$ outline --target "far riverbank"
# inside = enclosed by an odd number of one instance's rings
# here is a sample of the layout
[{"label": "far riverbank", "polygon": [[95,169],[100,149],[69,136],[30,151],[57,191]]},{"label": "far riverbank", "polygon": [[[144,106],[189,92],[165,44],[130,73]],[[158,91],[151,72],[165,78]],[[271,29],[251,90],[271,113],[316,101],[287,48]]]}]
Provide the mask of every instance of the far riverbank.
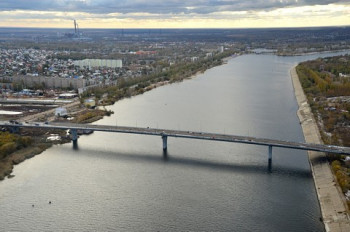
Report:
[{"label": "far riverbank", "polygon": [[[336,182],[329,165],[325,153],[310,151],[308,153],[316,190],[320,205],[322,214],[322,219],[325,225],[326,231],[350,231],[350,221],[346,211],[344,196],[340,193],[340,189],[336,187]],[[297,114],[299,118],[300,122],[306,142],[319,144],[323,143],[316,123],[299,80],[295,67],[293,67],[290,72],[294,88],[295,94],[299,107]]]}]

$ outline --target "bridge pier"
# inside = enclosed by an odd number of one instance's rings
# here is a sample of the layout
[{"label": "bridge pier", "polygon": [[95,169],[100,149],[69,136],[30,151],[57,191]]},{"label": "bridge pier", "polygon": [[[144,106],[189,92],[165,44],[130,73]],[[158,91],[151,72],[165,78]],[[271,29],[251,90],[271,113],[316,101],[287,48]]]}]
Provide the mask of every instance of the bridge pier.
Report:
[{"label": "bridge pier", "polygon": [[77,129],[70,129],[71,138],[73,142],[73,146],[76,146],[77,145],[78,137]]},{"label": "bridge pier", "polygon": [[163,151],[166,151],[167,149],[167,138],[168,136],[164,134],[162,135],[163,147]]},{"label": "bridge pier", "polygon": [[271,170],[272,164],[272,147],[270,144],[268,147],[268,169]]}]

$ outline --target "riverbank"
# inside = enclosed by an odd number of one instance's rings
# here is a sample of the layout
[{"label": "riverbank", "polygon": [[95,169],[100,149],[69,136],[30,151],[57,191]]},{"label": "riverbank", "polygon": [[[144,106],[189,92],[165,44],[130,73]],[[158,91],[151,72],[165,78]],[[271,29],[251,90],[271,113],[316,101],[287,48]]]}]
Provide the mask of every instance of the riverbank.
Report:
[{"label": "riverbank", "polygon": [[219,66],[227,62],[225,59],[235,54],[230,51],[225,51],[209,58],[205,58],[194,62],[185,62],[165,68],[162,71],[155,73],[136,77],[124,78],[119,79],[117,85],[97,87],[89,89],[82,94],[81,95],[82,101],[94,97],[99,104],[104,106],[109,105],[113,105],[115,102],[124,98],[135,96],[151,90],[162,85],[180,82],[184,80],[189,79],[214,67]]},{"label": "riverbank", "polygon": [[[12,173],[14,166],[41,153],[52,146],[54,144],[65,143],[71,140],[66,136],[66,132],[61,130],[52,130],[50,135],[48,131],[37,128],[33,129],[27,129],[21,129],[21,136],[12,136],[11,143],[13,144],[13,148],[11,153],[5,152],[3,150],[2,157],[0,160],[0,180],[2,180],[6,177],[11,178],[15,176]],[[1,136],[2,142],[6,140],[9,136],[14,134],[6,132],[2,132]],[[47,138],[54,135],[57,136],[61,139],[52,141]],[[24,144],[21,140],[27,141]],[[5,143],[1,148],[6,145]]]},{"label": "riverbank", "polygon": [[[25,136],[30,137],[33,141],[30,145],[21,148],[15,151],[4,156],[4,158],[0,159],[0,181],[6,178],[6,177],[11,178],[15,176],[12,173],[14,166],[20,163],[41,153],[55,144],[61,144],[66,143],[71,141],[69,136],[67,136],[66,131],[60,130],[54,130],[50,131],[37,129],[30,129],[21,129],[21,136]],[[65,106],[69,111],[74,118],[71,122],[80,123],[91,123],[101,119],[105,116],[110,116],[113,112],[105,110],[93,110],[80,107],[80,101],[76,101]],[[31,121],[39,122],[48,121],[67,121],[67,119],[61,118],[56,118],[54,114],[54,109],[49,109],[49,110],[26,116],[16,119],[23,123]],[[52,141],[48,138],[54,135],[60,138]]]},{"label": "riverbank", "polygon": [[[44,144],[47,146],[39,146],[33,145],[27,149],[23,150],[23,149],[17,151],[7,156],[4,160],[0,160],[0,181],[6,177],[10,178],[14,176],[11,175],[13,168],[13,166],[25,160],[43,152],[48,148],[52,146],[53,143],[49,144]],[[133,91],[132,94],[126,96],[118,97],[106,100],[105,98],[101,101],[103,106],[111,105],[120,100],[124,98],[142,94],[145,92],[161,86],[178,82],[188,79],[192,79],[203,73],[207,70],[214,67],[227,63],[227,62],[234,57],[230,55],[222,58],[217,62],[212,63],[204,68],[202,67],[198,70],[190,75],[184,75],[182,78],[174,80],[168,80],[158,81],[142,88],[137,91]],[[80,101],[75,101],[64,106],[71,114],[74,110],[77,117],[71,122],[80,123],[91,123],[97,121],[101,119],[105,116],[109,116],[112,112],[104,112],[100,110],[100,113],[95,111],[93,112],[89,110],[80,108],[82,105]],[[51,121],[55,119],[54,113],[56,109],[51,109],[35,114],[26,116],[19,118],[15,119],[22,122],[45,121]],[[125,88],[129,90],[135,88],[135,86],[130,86]],[[31,152],[31,149],[35,151],[36,152]],[[66,140],[61,143],[67,142]],[[94,95],[97,96],[96,92]]]},{"label": "riverbank", "polygon": [[0,180],[2,180],[6,177],[11,178],[15,176],[11,174],[13,170],[15,164],[16,165],[22,162],[27,159],[34,157],[36,155],[41,153],[51,146],[52,145],[47,143],[47,144],[41,143],[43,144],[38,144],[16,151],[4,159],[0,161]]},{"label": "riverbank", "polygon": [[340,49],[338,50],[324,50],[308,52],[276,52],[275,55],[280,56],[303,56],[308,55],[323,54],[332,53],[336,52],[349,51],[349,49]]},{"label": "riverbank", "polygon": [[[337,232],[350,231],[350,222],[345,202],[345,199],[339,188],[333,175],[325,154],[325,153],[310,151],[308,153],[316,190],[321,209],[322,219],[325,225],[326,231]],[[314,143],[319,144],[323,143],[321,137],[320,133],[301,85],[295,67],[293,67],[290,72],[294,88],[296,99],[299,106],[298,115],[305,139],[306,143]]]}]

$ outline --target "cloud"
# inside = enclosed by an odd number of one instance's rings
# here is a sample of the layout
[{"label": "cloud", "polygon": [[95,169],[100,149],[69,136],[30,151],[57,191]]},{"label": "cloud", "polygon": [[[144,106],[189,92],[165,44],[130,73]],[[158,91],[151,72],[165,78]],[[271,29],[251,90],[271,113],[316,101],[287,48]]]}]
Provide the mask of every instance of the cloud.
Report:
[{"label": "cloud", "polygon": [[24,10],[39,11],[49,11],[82,12],[99,14],[118,13],[134,13],[141,12],[163,14],[189,14],[193,13],[200,14],[208,14],[213,12],[230,11],[246,11],[269,10],[280,8],[302,6],[322,5],[333,4],[350,4],[350,0],[185,0],[166,0],[168,1],[160,0],[0,0],[0,11]]},{"label": "cloud", "polygon": [[245,0],[171,0],[164,1],[160,0],[78,0],[0,0],[0,26],[11,27],[62,27],[71,28],[73,19],[77,19],[81,28],[94,27],[117,28],[138,28],[142,27],[149,28],[159,27],[164,28],[185,27],[189,28],[198,27],[280,27],[348,25],[350,21],[350,0],[257,0],[253,1]]}]

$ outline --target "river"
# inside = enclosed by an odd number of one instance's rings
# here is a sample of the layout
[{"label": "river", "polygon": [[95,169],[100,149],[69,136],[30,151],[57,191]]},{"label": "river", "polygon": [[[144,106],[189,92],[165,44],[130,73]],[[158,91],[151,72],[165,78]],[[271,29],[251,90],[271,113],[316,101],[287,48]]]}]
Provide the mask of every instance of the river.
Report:
[{"label": "river", "polygon": [[[168,155],[163,157],[161,137],[96,132],[79,138],[78,149],[73,149],[71,144],[57,145],[15,167],[13,173],[16,177],[0,182],[0,231],[324,231],[320,210],[306,152],[274,148],[272,172],[267,171],[267,147],[175,138],[168,138]],[[322,56],[337,55],[333,53],[293,57],[280,57],[272,55],[245,55],[229,60],[227,64],[211,69],[193,79],[161,87],[141,95],[120,101],[108,108],[116,112],[110,117],[106,117],[94,124],[122,125],[213,132],[297,141],[305,141],[296,113],[297,107],[289,71],[298,62]]]}]

